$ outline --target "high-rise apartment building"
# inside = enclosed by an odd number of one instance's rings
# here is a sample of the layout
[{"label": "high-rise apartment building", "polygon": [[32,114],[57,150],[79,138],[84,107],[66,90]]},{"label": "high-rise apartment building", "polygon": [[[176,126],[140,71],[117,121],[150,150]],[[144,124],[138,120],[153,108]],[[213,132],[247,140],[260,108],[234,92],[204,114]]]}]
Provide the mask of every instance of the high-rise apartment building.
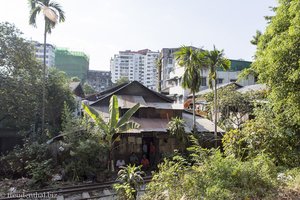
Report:
[{"label": "high-rise apartment building", "polygon": [[[46,44],[46,66],[49,67],[53,67],[55,64],[55,46],[54,46],[51,44]],[[33,43],[35,48],[35,55],[37,59],[43,63],[44,55],[44,45],[45,44],[34,41]]]},{"label": "high-rise apartment building", "polygon": [[110,88],[111,86],[112,88],[111,73],[110,71],[103,71],[93,70],[89,70],[88,72],[87,83],[93,87],[97,92],[101,92],[102,91]]},{"label": "high-rise apartment building", "polygon": [[83,52],[71,51],[65,48],[57,48],[55,52],[55,67],[62,71],[66,72],[67,76],[70,77],[78,77],[82,82],[86,81],[89,68],[89,57],[84,53]]},{"label": "high-rise apartment building", "polygon": [[163,48],[161,51],[162,64],[161,79],[162,79],[160,84],[163,92],[166,92],[167,88],[170,86],[168,81],[167,81],[170,77],[170,73],[174,68],[175,62],[175,52],[179,50],[181,48]]},{"label": "high-rise apartment building", "polygon": [[157,87],[157,76],[156,61],[160,53],[158,52],[152,51],[148,49],[143,49],[145,50],[133,51],[129,50],[121,51],[117,54],[111,59],[110,63],[112,82],[115,83],[122,78],[126,78],[130,81],[138,81],[147,87],[155,91]]}]

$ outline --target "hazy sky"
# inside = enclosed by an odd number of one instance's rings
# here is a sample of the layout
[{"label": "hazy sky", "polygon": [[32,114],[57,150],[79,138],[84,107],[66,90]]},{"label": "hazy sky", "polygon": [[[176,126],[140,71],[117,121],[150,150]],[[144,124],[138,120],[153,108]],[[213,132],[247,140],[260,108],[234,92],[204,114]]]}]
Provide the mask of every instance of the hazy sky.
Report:
[{"label": "hazy sky", "polygon": [[[263,16],[273,15],[268,6],[275,6],[278,2],[274,0],[162,0],[55,0],[62,6],[65,11],[66,17],[66,22],[58,25],[48,37],[48,42],[59,47],[67,47],[71,50],[83,51],[90,56],[90,69],[105,70],[109,70],[109,64],[110,58],[120,50],[137,50],[146,48],[157,51],[166,48],[178,47],[184,44],[207,49],[212,49],[214,43],[218,49],[224,49],[226,56],[233,59],[240,59],[251,60],[256,48],[249,42],[257,30],[264,30],[266,25]],[[24,33],[26,38],[43,42],[43,19],[40,15],[37,29],[28,25],[29,7],[26,0],[0,0],[0,22],[8,21],[15,24]]]}]

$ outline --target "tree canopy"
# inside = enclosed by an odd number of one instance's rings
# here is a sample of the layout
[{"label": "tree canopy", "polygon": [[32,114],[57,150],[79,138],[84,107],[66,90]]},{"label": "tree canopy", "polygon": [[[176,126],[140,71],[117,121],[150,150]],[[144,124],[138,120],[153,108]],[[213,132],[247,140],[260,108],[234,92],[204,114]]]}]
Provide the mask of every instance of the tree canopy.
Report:
[{"label": "tree canopy", "polygon": [[[37,117],[39,108],[42,88],[41,89],[42,68],[39,62],[36,61],[31,44],[21,37],[22,33],[14,25],[7,23],[0,23],[0,98],[0,122],[5,123],[7,127],[18,128],[27,128],[34,123]],[[15,123],[9,123],[13,121]]]},{"label": "tree canopy", "polygon": [[274,113],[277,113],[277,120],[281,121],[282,125],[290,127],[294,131],[299,133],[300,127],[300,45],[300,26],[299,28],[300,20],[300,0],[280,0],[279,5],[275,10],[275,15],[270,20],[265,32],[259,37],[257,46],[256,59],[253,64],[253,68],[258,74],[259,81],[267,84],[271,89],[269,97],[273,106]]},{"label": "tree canopy", "polygon": [[[0,23],[0,105],[4,105],[0,107],[0,123],[5,127],[15,128],[19,130],[28,130],[32,127],[39,127],[41,112],[40,113],[42,93],[42,67],[40,62],[36,60],[34,53],[34,48],[32,44],[21,37],[22,33],[13,25],[8,23]],[[63,72],[50,68],[48,77],[46,79],[46,95],[47,99],[46,104],[46,121],[48,124],[48,128],[54,131],[60,129],[60,120],[64,102],[67,102],[71,109],[74,105],[72,94],[69,88],[69,81]]]}]

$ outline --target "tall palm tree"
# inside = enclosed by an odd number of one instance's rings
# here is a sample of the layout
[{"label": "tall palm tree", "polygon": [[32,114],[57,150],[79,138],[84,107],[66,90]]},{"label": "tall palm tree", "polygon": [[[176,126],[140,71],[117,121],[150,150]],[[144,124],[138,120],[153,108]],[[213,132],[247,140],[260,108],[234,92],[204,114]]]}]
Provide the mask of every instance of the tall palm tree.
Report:
[{"label": "tall palm tree", "polygon": [[175,52],[175,57],[178,62],[179,66],[181,66],[185,68],[182,81],[182,87],[185,88],[190,89],[192,93],[193,97],[193,132],[197,131],[196,127],[195,108],[195,92],[199,92],[201,83],[201,69],[204,65],[205,61],[205,55],[202,51],[197,49],[193,49],[192,47],[182,46],[179,51]]},{"label": "tall palm tree", "polygon": [[44,15],[45,24],[44,27],[44,47],[43,68],[43,89],[42,96],[43,94],[42,101],[42,132],[44,132],[45,118],[45,90],[46,68],[46,39],[47,33],[51,34],[51,31],[55,26],[57,22],[63,22],[65,21],[65,17],[64,12],[59,4],[55,2],[51,2],[50,0],[28,0],[30,7],[30,11],[29,24],[34,26],[35,28],[36,26],[36,19],[38,14],[42,11]]},{"label": "tall palm tree", "polygon": [[160,58],[157,58],[156,63],[156,65],[158,73],[158,92],[161,92],[161,80],[162,66],[162,57],[158,57]]},{"label": "tall palm tree", "polygon": [[110,100],[109,109],[109,121],[105,122],[96,110],[89,106],[82,103],[82,105],[83,109],[88,116],[94,120],[96,125],[100,128],[101,132],[101,133],[104,137],[103,138],[108,148],[108,169],[113,169],[112,154],[115,142],[119,139],[118,134],[126,131],[132,129],[138,128],[139,126],[140,125],[132,121],[129,121],[133,114],[139,109],[140,105],[139,103],[134,106],[127,111],[122,117],[120,117],[117,96],[113,95]]},{"label": "tall palm tree", "polygon": [[217,147],[217,117],[218,113],[217,108],[217,67],[218,67],[224,70],[228,70],[230,67],[231,63],[228,59],[224,57],[224,50],[219,51],[214,47],[212,51],[208,51],[206,56],[209,69],[209,87],[214,90],[214,125],[215,125],[214,129],[215,143],[215,147]]}]

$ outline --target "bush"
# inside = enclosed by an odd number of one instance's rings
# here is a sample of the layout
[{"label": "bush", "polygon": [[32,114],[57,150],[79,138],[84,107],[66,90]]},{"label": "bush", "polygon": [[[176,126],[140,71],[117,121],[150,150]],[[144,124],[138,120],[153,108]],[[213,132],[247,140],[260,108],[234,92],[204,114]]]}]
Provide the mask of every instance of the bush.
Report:
[{"label": "bush", "polygon": [[49,180],[51,171],[54,167],[52,162],[51,155],[46,144],[41,144],[37,142],[31,142],[30,140],[26,140],[22,148],[18,146],[12,151],[7,154],[8,155],[0,157],[0,165],[1,163],[0,173],[3,177],[8,178],[14,178],[27,177],[32,178],[32,183],[35,185],[40,186],[44,184]]},{"label": "bush", "polygon": [[72,147],[68,153],[67,158],[64,162],[64,166],[66,175],[68,179],[73,180],[93,179],[96,177],[97,171],[97,170],[104,169],[106,165],[105,166],[105,162],[101,167],[101,161],[100,163],[99,158],[101,154],[101,152],[106,155],[105,152],[98,142],[90,139],[84,140],[79,141],[78,146],[72,146]]},{"label": "bush", "polygon": [[96,176],[98,170],[104,170],[106,167],[106,161],[107,149],[101,138],[97,132],[96,128],[91,125],[85,118],[82,119],[74,117],[71,111],[65,103],[65,105],[63,114],[62,133],[64,136],[64,143],[65,149],[63,157],[63,162],[62,164],[65,170],[66,178],[70,180],[75,180],[94,179]]},{"label": "bush", "polygon": [[225,157],[218,151],[206,159],[201,165],[197,164],[192,166],[187,165],[185,161],[176,162],[167,160],[159,166],[159,171],[153,176],[153,180],[149,185],[148,190],[143,198],[144,199],[170,199],[174,200],[183,198],[190,199],[253,199],[272,198],[276,194],[277,180],[276,168],[272,161],[263,155],[260,155],[248,161],[243,162],[233,157]]},{"label": "bush", "polygon": [[282,166],[293,167],[297,167],[299,164],[300,155],[299,152],[299,137],[298,133],[294,132],[290,129],[285,129],[281,124],[283,120],[276,119],[273,112],[267,107],[263,107],[255,110],[256,119],[246,122],[241,130],[231,130],[225,134],[222,140],[226,156],[227,155],[232,155],[236,157],[244,160],[251,159],[255,157],[263,152],[273,159],[276,165]]}]

